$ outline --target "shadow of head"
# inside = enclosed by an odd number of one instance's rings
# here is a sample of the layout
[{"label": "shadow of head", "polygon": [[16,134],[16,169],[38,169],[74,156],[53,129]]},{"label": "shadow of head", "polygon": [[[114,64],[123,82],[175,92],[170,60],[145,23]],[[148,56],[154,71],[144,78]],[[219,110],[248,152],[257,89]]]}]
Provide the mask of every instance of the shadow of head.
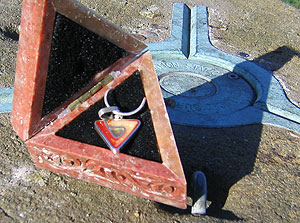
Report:
[{"label": "shadow of head", "polygon": [[297,51],[287,46],[283,46],[279,47],[275,50],[265,54],[255,59],[252,61],[259,65],[268,70],[272,71],[276,71],[280,69],[282,67],[294,57],[296,57],[294,56],[300,57],[300,52]]}]

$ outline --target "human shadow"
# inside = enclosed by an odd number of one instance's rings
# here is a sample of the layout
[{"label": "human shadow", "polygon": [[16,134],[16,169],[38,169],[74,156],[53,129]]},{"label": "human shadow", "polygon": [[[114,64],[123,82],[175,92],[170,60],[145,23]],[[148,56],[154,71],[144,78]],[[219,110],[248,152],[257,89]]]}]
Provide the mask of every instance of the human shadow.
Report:
[{"label": "human shadow", "polygon": [[[260,140],[262,125],[260,124],[247,126],[215,129],[211,128],[192,127],[173,124],[173,128],[183,166],[188,183],[188,195],[192,197],[191,180],[192,173],[201,169],[207,177],[208,191],[208,199],[211,203],[207,211],[207,215],[222,219],[235,220],[241,219],[229,210],[223,210],[230,188],[242,178],[252,172]],[[117,59],[126,55],[122,50],[110,44],[77,26],[63,17],[57,14],[56,24],[53,41],[43,109],[43,115],[46,115],[58,106],[87,83],[97,70],[101,70],[110,65]],[[97,118],[97,111],[105,105],[100,101],[95,107],[83,114],[57,133],[60,136],[98,146],[105,147],[95,134],[94,129],[88,126]],[[160,162],[155,151],[156,147],[149,143],[150,135],[152,127],[146,128],[151,116],[144,115],[143,117],[135,117],[144,123],[134,141],[137,146],[129,143],[125,153]],[[279,69],[294,56],[300,54],[287,47],[281,47],[276,50],[253,60],[257,64],[271,66],[270,70],[274,71]],[[136,93],[143,87],[137,84],[135,78],[131,83],[129,79],[128,85],[124,81],[124,87],[120,86],[118,102],[124,100],[122,108],[130,105],[129,111],[137,107],[144,95]],[[59,30],[62,26],[65,33],[68,26],[69,36],[82,36],[82,39],[78,39],[74,46],[66,43],[65,36],[60,37]],[[159,206],[170,213],[190,214],[190,207],[186,210],[180,210],[163,205]],[[208,82],[193,89],[188,90],[194,93],[202,88],[209,89]],[[90,46],[97,45],[101,50],[90,50]],[[139,142],[146,143],[148,147],[138,146]],[[214,115],[227,115],[220,110]],[[249,103],[255,102],[255,95],[254,97]],[[103,55],[107,56],[105,60],[101,59]],[[224,78],[218,77],[212,81],[218,82],[217,78]],[[231,72],[223,76],[230,76]],[[96,51],[95,55],[89,54]],[[107,49],[108,53],[101,48]],[[125,90],[130,92],[124,94]],[[270,81],[271,76],[266,80]],[[205,100],[203,97],[198,100]],[[146,149],[150,147],[154,149]]]},{"label": "human shadow", "polygon": [[[262,125],[258,122],[254,124],[236,127],[214,128],[195,127],[172,124],[173,129],[188,185],[188,196],[192,196],[192,174],[196,171],[200,170],[205,173],[207,179],[208,195],[207,199],[210,204],[207,210],[207,215],[216,218],[230,220],[243,220],[231,211],[223,209],[227,199],[231,187],[244,177],[253,171],[254,166],[261,137]],[[245,63],[256,63],[271,71],[275,71],[279,69],[293,57],[300,55],[300,53],[284,45],[273,51]],[[181,210],[168,207],[164,205],[158,205],[167,212],[182,214],[190,214],[190,207],[186,210]],[[188,91],[196,92],[201,88],[206,89],[205,85],[210,83],[204,83],[204,84]],[[265,85],[269,86],[271,79],[271,72],[270,76],[263,79],[266,81]],[[222,109],[214,114],[226,116],[231,114],[222,113]],[[224,77],[219,77],[211,81],[217,82],[217,79]],[[224,101],[232,99],[224,97]],[[183,94],[174,96],[179,98]],[[201,106],[201,100],[206,100],[199,97]],[[170,100],[166,101],[167,107]],[[228,76],[231,72],[223,75]],[[252,103],[256,102],[254,97]],[[218,104],[215,109],[219,109]],[[244,120],[239,120],[242,124]],[[260,113],[261,119],[263,114]]]}]

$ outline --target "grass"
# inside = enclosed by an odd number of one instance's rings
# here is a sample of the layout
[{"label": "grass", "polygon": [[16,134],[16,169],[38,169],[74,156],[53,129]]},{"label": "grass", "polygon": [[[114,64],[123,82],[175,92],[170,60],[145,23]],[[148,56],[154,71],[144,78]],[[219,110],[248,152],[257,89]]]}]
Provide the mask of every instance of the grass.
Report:
[{"label": "grass", "polygon": [[300,0],[283,0],[283,1],[288,3],[293,6],[299,9],[300,9]]}]

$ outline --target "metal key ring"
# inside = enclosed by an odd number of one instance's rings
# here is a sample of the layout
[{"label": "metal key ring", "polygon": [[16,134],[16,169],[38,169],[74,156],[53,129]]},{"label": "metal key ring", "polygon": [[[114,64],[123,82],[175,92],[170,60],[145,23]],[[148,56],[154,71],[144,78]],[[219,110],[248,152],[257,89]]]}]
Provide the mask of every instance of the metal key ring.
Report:
[{"label": "metal key ring", "polygon": [[[137,113],[144,107],[146,100],[146,98],[144,97],[141,103],[138,108],[137,108],[134,110],[130,112],[122,112],[117,109],[112,110],[111,112],[116,115],[123,116],[129,116],[133,115]],[[109,103],[107,98],[108,94],[112,89],[113,91],[113,88],[108,89],[105,93],[104,98],[104,102],[105,104],[108,108],[111,107]]]},{"label": "metal key ring", "polygon": [[108,120],[115,119],[113,111],[119,111],[119,108],[116,106],[112,106],[110,107],[106,107],[99,110],[98,114],[101,120]]}]

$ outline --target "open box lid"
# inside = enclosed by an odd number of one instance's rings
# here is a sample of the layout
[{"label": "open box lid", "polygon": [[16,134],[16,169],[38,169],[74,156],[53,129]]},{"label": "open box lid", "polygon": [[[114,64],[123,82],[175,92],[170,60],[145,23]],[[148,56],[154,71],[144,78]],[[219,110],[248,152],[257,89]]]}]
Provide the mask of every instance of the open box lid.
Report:
[{"label": "open box lid", "polygon": [[[11,121],[15,131],[26,144],[36,165],[61,173],[72,172],[75,178],[84,179],[77,176],[78,170],[81,176],[86,176],[85,180],[131,193],[181,208],[186,208],[186,182],[176,144],[152,59],[151,54],[147,49],[146,45],[92,12],[74,0],[23,0],[23,6],[15,82],[15,88]],[[75,139],[66,138],[55,134],[73,120],[79,120],[79,115],[91,111],[96,114],[91,107],[103,99],[104,87],[100,90],[96,87],[109,76],[118,76],[105,87],[116,87],[128,77],[133,75],[137,70],[141,79],[144,92],[147,102],[149,115],[147,119],[153,124],[154,134],[150,137],[156,139],[157,149],[161,157],[161,163],[122,153],[115,154],[107,149]],[[63,49],[77,48],[73,44],[78,38],[85,43],[85,35],[69,35],[62,45],[56,48],[53,43],[59,39],[56,29],[59,22],[63,31],[70,29],[65,21],[72,26],[80,24],[79,28],[74,26],[74,30],[84,29],[96,36],[92,38],[100,38],[106,41],[102,50],[113,47],[127,53],[116,58],[101,69],[93,71],[87,82],[81,82],[80,88],[60,101],[45,112],[45,103],[64,96],[55,91],[49,99],[47,90],[53,62],[59,64],[63,72],[58,74],[73,78],[87,80],[86,76],[75,76],[72,69],[83,69],[79,67],[69,66],[63,62],[75,55]],[[144,180],[144,184],[138,185],[133,187],[131,183],[126,187],[113,176],[115,180],[109,181],[87,173],[78,168],[65,169],[64,165],[69,155],[73,156],[77,159],[110,165],[116,171],[109,171],[113,175],[119,170],[127,169],[129,179],[133,172],[138,170],[145,176],[136,175],[137,180]],[[93,51],[98,52],[96,43],[92,42],[89,46],[93,50],[78,53],[88,56],[86,60],[78,65],[95,60],[94,65],[102,62],[107,58],[90,57],[89,53]],[[47,164],[51,157],[40,155],[46,151],[63,157],[54,168],[53,163]],[[57,50],[64,54],[56,60],[52,60],[52,53]],[[67,83],[63,86],[69,87],[72,83]],[[63,113],[70,109],[71,113]],[[131,90],[128,86],[123,88]],[[62,89],[64,93],[68,89]],[[150,136],[148,131],[146,137]]]},{"label": "open box lid", "polygon": [[[122,58],[106,69],[106,74],[128,64],[133,61],[146,51],[147,46],[141,42],[106,20],[85,7],[75,0],[24,0],[23,3],[21,25],[16,70],[12,116],[12,124],[14,129],[21,139],[26,141],[39,131],[52,120],[56,119],[57,115],[75,99],[82,95],[91,87],[93,83],[89,83],[89,85],[82,89],[48,114],[44,115],[43,110],[44,101],[51,49],[52,39],[53,39],[55,22],[58,14],[96,34],[118,47],[126,51],[127,56]],[[75,41],[70,38],[70,42]]]}]

